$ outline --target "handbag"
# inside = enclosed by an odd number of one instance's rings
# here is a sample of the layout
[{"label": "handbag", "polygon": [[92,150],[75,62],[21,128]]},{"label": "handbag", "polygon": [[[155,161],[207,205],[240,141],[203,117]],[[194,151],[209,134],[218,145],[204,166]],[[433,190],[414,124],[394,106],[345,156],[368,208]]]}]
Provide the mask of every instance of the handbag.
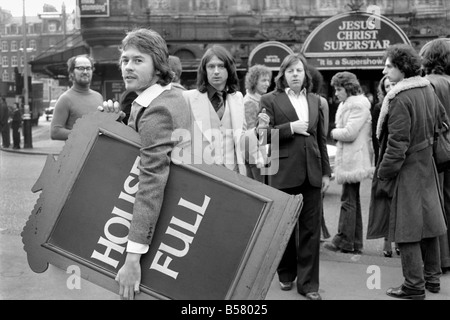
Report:
[{"label": "handbag", "polygon": [[434,136],[433,149],[433,155],[436,166],[438,172],[442,172],[450,168],[450,129],[448,125],[443,121],[440,128],[436,128]]}]

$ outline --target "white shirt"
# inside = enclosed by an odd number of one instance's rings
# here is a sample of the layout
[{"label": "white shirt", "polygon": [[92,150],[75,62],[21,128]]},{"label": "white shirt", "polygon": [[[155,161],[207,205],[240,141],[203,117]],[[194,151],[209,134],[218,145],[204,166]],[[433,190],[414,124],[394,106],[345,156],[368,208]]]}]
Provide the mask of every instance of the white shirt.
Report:
[{"label": "white shirt", "polygon": [[155,98],[156,98],[163,92],[171,89],[172,85],[170,83],[166,86],[162,86],[158,84],[154,84],[141,93],[133,102],[130,112],[130,117],[128,121],[130,127],[136,130],[135,124],[135,120],[141,108],[147,108]]},{"label": "white shirt", "polygon": [[[298,95],[291,89],[286,87],[285,91],[289,98],[294,108],[299,119],[299,120],[303,121],[307,123],[309,122],[309,112],[307,98],[306,94],[306,89],[301,90],[300,94]],[[295,133],[294,132],[291,124],[291,129],[293,135]]]},{"label": "white shirt", "polygon": [[[141,108],[145,108],[149,106],[153,100],[159,96],[163,92],[171,89],[171,83],[164,87],[158,84],[154,84],[139,95],[133,102],[130,114],[129,122],[129,126],[136,130],[135,126],[135,119]],[[128,240],[127,247],[127,252],[141,254],[146,254],[150,245],[138,243]]]}]

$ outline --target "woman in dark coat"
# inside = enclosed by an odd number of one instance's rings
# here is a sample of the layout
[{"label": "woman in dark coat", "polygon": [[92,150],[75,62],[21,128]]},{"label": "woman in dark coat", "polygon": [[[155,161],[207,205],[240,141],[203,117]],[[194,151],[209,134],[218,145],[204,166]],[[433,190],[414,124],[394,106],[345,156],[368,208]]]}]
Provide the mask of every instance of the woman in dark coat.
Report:
[{"label": "woman in dark coat", "polygon": [[[428,80],[421,77],[421,59],[413,48],[407,45],[395,45],[388,48],[385,55],[385,67],[383,71],[395,85],[387,95],[382,104],[376,134],[380,141],[380,157],[373,179],[367,238],[372,239],[387,237],[398,244],[400,250],[404,283],[397,288],[390,288],[386,294],[396,298],[409,299],[425,299],[425,288],[433,292],[438,292],[440,287],[439,236],[446,232],[446,227],[439,192],[438,176],[432,155],[432,140],[435,125],[440,114],[440,104]],[[426,253],[422,259],[421,245]]]}]

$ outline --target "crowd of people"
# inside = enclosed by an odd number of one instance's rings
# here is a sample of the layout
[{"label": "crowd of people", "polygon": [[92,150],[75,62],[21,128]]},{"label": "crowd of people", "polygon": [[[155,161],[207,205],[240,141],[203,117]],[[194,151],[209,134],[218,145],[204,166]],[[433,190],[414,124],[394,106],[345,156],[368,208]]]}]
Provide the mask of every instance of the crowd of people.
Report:
[{"label": "crowd of people", "polygon": [[[203,55],[198,68],[196,89],[187,90],[179,82],[182,70],[179,58],[170,56],[164,39],[155,31],[148,29],[136,29],[127,34],[120,47],[120,67],[126,90],[119,101],[106,100],[90,88],[94,64],[89,56],[77,56],[68,60],[68,69],[73,85],[57,102],[51,126],[51,139],[66,140],[75,121],[84,114],[98,110],[122,113],[122,122],[138,132],[141,138],[139,188],[134,205],[125,263],[117,274],[121,298],[131,299],[138,293],[141,275],[140,257],[148,251],[159,215],[170,168],[172,150],[177,146],[172,139],[172,133],[179,128],[193,132],[191,137],[202,137],[201,157],[205,163],[218,165],[290,194],[303,194],[303,203],[298,220],[277,269],[281,290],[292,290],[295,282],[298,293],[310,300],[319,300],[321,231],[329,232],[324,224],[322,202],[332,174],[327,149],[327,137],[336,142],[334,177],[342,187],[338,229],[331,241],[324,244],[325,249],[353,254],[363,254],[363,227],[359,185],[367,178],[372,182],[367,239],[384,239],[383,255],[392,257],[392,242],[400,256],[404,280],[400,286],[388,289],[387,295],[404,299],[425,299],[425,289],[436,294],[440,289],[440,274],[450,270],[449,234],[445,225],[450,216],[450,169],[438,174],[433,159],[432,137],[436,123],[450,112],[450,45],[436,39],[421,58],[409,45],[392,45],[385,52],[385,65],[378,89],[378,103],[372,103],[364,94],[356,75],[347,71],[336,73],[330,80],[338,103],[333,129],[329,132],[329,109],[327,100],[319,94],[323,79],[301,54],[290,54],[282,62],[278,74],[272,80],[272,70],[262,65],[251,66],[245,78],[246,94],[240,93],[236,64],[230,52],[221,45],[213,45]],[[279,161],[278,171],[266,175],[261,172],[269,159]],[[194,152],[189,143],[182,146],[186,152]],[[276,138],[278,151],[273,152],[271,143]],[[273,82],[276,88],[267,92]]]}]

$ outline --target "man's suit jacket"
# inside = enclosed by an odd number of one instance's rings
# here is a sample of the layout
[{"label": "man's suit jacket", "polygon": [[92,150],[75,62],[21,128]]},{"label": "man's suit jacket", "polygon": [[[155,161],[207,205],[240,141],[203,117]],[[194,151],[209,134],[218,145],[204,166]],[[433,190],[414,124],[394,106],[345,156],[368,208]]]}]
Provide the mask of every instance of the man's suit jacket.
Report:
[{"label": "man's suit jacket", "polygon": [[[278,189],[286,189],[301,186],[307,177],[311,186],[318,187],[322,187],[322,177],[331,174],[326,144],[326,135],[323,129],[324,123],[324,118],[323,113],[320,108],[320,100],[318,95],[311,93],[307,94],[307,98],[309,111],[309,121],[308,132],[311,136],[306,136],[298,134],[292,134],[290,123],[299,120],[296,112],[286,92],[277,90],[261,96],[261,109],[265,108],[270,118],[270,129],[276,129],[279,137],[279,163],[278,172],[268,177],[268,184]],[[272,157],[276,152],[276,145],[272,144]],[[272,158],[271,161],[277,160]]]},{"label": "man's suit jacket", "polygon": [[140,161],[139,188],[135,200],[133,211],[133,217],[130,228],[128,239],[141,244],[150,244],[160,212],[164,196],[164,191],[170,171],[171,155],[176,143],[173,139],[174,130],[183,129],[188,133],[191,126],[191,115],[180,90],[173,88],[163,92],[157,97],[145,108],[140,108],[138,119],[131,119],[128,125],[137,130],[141,138]]},{"label": "man's suit jacket", "polygon": [[[193,135],[192,139],[194,152],[199,160],[200,156],[202,163],[212,163],[213,159],[204,159],[211,152],[204,152],[208,148],[212,148],[214,138],[212,134],[211,118],[210,113],[214,111],[208,96],[207,92],[202,93],[195,89],[182,92],[192,112],[193,118]],[[238,169],[240,174],[246,175],[246,168],[244,159],[245,155],[245,140],[248,139],[252,140],[252,143],[256,143],[256,136],[253,130],[247,131],[247,126],[245,118],[245,113],[242,93],[237,92],[226,95],[226,107],[230,110],[232,126],[234,137],[235,152],[238,165]],[[201,146],[201,155],[199,155]]]}]

